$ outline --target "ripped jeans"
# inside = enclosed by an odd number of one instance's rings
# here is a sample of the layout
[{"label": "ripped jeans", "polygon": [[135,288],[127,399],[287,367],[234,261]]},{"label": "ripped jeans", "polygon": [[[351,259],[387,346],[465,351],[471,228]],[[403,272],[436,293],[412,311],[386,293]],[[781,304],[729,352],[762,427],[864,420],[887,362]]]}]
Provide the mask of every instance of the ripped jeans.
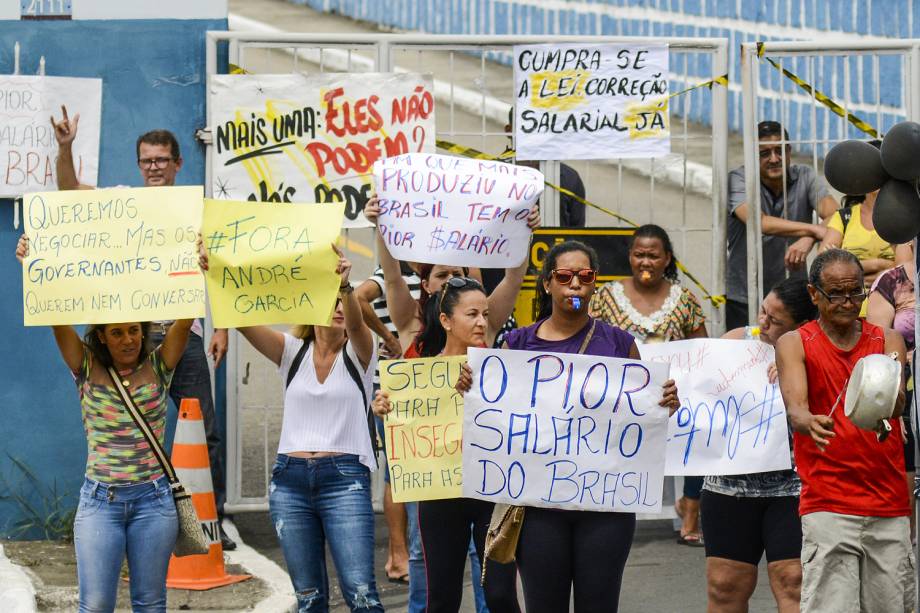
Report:
[{"label": "ripped jeans", "polygon": [[340,455],[307,460],[278,453],[272,472],[269,501],[271,515],[296,595],[299,613],[329,611],[329,594],[325,550],[327,539],[344,598],[351,611],[383,612],[374,577],[374,515],[371,500],[369,470],[353,455]]}]

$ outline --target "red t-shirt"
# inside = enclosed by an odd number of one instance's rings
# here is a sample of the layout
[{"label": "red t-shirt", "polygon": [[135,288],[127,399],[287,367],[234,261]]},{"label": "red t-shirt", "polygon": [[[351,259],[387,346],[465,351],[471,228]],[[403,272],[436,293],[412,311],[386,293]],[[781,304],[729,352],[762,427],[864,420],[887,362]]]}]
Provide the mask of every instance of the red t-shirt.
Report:
[{"label": "red t-shirt", "polygon": [[840,399],[833,414],[835,436],[822,454],[809,435],[796,432],[794,436],[794,455],[802,486],[799,511],[801,515],[822,511],[861,516],[890,517],[910,515],[900,420],[891,420],[892,431],[885,441],[880,443],[875,433],[856,427],[844,413],[845,392],[841,394],[857,361],[867,354],[884,353],[885,335],[882,329],[863,320],[861,337],[851,350],[845,351],[835,346],[821,329],[816,320],[799,327],[804,350],[808,385],[808,400],[810,413],[828,415],[840,393]]}]

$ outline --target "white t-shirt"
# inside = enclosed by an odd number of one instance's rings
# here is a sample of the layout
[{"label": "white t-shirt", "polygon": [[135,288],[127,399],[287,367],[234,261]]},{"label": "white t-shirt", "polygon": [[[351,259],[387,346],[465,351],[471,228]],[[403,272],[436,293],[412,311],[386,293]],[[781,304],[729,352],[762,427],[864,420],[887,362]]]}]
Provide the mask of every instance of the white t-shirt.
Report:
[{"label": "white t-shirt", "polygon": [[[310,343],[298,370],[284,394],[284,412],[278,453],[289,453],[298,451],[347,453],[359,456],[359,461],[373,471],[377,468],[369,434],[366,409],[360,390],[348,372],[340,352],[322,385],[317,379],[313,354],[314,344]],[[346,342],[345,349],[361,376],[368,402],[372,399],[372,379],[377,361],[376,347],[367,368],[363,370],[351,342]],[[279,369],[283,382],[287,381],[288,373],[293,360],[304,341],[284,333],[284,350]]]}]

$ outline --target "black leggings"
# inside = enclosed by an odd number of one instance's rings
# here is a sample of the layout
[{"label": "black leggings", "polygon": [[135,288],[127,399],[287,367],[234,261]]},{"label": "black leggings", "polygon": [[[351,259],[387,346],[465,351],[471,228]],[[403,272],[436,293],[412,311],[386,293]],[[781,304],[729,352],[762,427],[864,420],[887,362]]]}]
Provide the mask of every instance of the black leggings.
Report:
[{"label": "black leggings", "polygon": [[527,613],[556,613],[569,610],[570,594],[574,583],[574,613],[617,613],[623,572],[632,543],[636,523],[635,514],[562,510],[527,507],[517,553],[517,563],[521,576]]},{"label": "black leggings", "polygon": [[[427,613],[457,613],[460,607],[463,589],[463,580],[471,534],[478,554],[482,562],[485,539],[492,513],[493,503],[474,499],[461,498],[430,501],[423,501],[418,504],[419,528],[422,541],[427,579],[428,600]],[[516,570],[514,564],[499,564],[490,560],[487,565],[486,580],[483,589],[487,605],[491,613],[520,613],[517,597],[516,582]],[[481,577],[472,577],[473,581],[479,581]]]}]

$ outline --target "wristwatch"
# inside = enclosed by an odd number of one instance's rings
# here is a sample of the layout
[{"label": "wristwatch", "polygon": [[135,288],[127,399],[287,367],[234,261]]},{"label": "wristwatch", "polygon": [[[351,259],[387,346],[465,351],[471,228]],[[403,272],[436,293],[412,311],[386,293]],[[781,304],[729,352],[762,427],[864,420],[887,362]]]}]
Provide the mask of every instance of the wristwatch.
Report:
[{"label": "wristwatch", "polygon": [[348,294],[350,294],[354,291],[354,287],[349,283],[344,283],[346,284],[340,285],[339,292],[339,296],[342,297]]}]

